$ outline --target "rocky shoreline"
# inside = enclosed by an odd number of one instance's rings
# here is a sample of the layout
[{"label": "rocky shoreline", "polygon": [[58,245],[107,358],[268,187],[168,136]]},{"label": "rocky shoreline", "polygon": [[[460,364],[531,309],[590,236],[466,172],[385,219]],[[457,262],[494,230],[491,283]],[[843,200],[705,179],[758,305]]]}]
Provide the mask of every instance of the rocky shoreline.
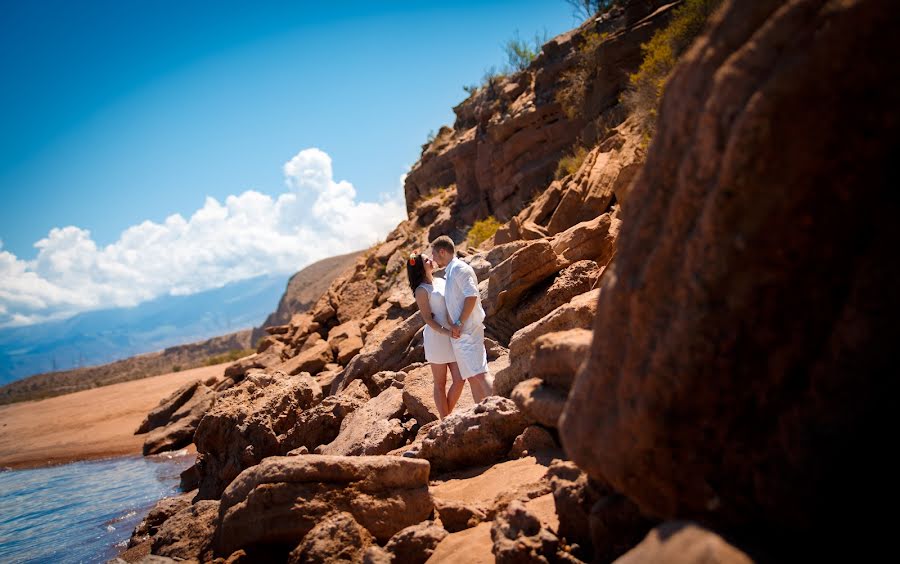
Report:
[{"label": "rocky shoreline", "polygon": [[[666,24],[678,3],[630,2],[550,41],[529,68],[480,89],[456,108],[457,123],[440,131],[406,179],[408,218],[334,282],[311,310],[268,330],[256,353],[230,366],[220,378],[193,382],[162,402],[143,423],[146,453],[196,444],[198,463],[181,477],[187,495],[162,501],[135,532],[124,561],[176,559],[225,562],[402,562],[447,561],[568,562],[749,562],[866,553],[876,545],[856,542],[867,526],[846,521],[878,499],[873,467],[858,464],[885,441],[883,374],[890,370],[888,337],[897,306],[897,261],[883,261],[899,238],[888,156],[896,144],[898,81],[885,72],[898,45],[891,33],[854,33],[900,20],[898,7],[878,0],[838,3],[768,0],[754,3],[726,2],[676,68],[663,97],[657,132],[648,150],[639,122],[619,101],[642,57],[641,45]],[[443,233],[461,242],[459,255],[476,270],[487,315],[486,343],[497,395],[473,406],[470,398],[444,420],[437,420],[422,343],[422,326],[403,272],[406,257]],[[583,59],[585,45],[598,42],[601,64],[588,76],[579,112],[567,114],[556,95]],[[495,235],[475,249],[463,243],[469,226],[491,214],[504,222]],[[553,180],[558,161],[578,143],[588,148],[578,168]]]}]

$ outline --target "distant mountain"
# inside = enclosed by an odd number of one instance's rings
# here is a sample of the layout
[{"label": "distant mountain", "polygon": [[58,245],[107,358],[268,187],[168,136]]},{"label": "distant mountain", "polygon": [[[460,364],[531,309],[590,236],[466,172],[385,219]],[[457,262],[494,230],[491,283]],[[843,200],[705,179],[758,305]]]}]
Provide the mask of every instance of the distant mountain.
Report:
[{"label": "distant mountain", "polygon": [[265,327],[287,324],[293,315],[311,309],[317,300],[323,295],[334,280],[350,268],[363,251],[358,251],[321,260],[308,266],[296,273],[289,279],[286,290],[278,303],[277,309],[269,315],[261,325],[253,330],[252,337],[253,343],[266,334]]},{"label": "distant mountain", "polygon": [[288,276],[264,276],[227,285],[221,288],[186,296],[166,296],[129,308],[120,308],[83,313],[66,320],[18,328],[0,329],[0,385],[34,374],[101,364],[176,345],[202,340],[258,325],[275,309],[286,287]]},{"label": "distant mountain", "polygon": [[251,343],[251,329],[244,330],[199,342],[173,346],[160,351],[145,353],[101,365],[43,373],[21,378],[0,387],[0,405],[21,401],[36,400],[112,384],[213,364],[228,362],[247,354]]}]

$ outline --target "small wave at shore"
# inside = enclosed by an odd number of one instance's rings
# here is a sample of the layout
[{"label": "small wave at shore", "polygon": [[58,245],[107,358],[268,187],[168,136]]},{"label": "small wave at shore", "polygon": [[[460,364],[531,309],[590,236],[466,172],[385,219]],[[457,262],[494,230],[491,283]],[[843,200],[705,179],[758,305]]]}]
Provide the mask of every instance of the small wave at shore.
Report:
[{"label": "small wave at shore", "polygon": [[136,456],[79,462],[44,468],[0,472],[0,562],[104,562],[116,556],[124,547],[133,529],[151,507],[161,498],[178,494],[179,473],[193,463],[193,457],[184,451],[147,458]]}]

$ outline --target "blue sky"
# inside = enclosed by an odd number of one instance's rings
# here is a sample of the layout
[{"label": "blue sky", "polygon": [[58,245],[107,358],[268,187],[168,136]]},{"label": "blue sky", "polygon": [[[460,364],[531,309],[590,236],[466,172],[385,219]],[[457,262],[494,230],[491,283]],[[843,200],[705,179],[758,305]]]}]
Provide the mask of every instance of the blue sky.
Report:
[{"label": "blue sky", "polygon": [[[512,1],[410,2],[66,1],[4,2],[0,10],[0,124],[0,188],[4,204],[0,208],[0,276],[7,290],[0,289],[0,325],[31,322],[106,305],[130,305],[166,292],[187,293],[205,288],[173,277],[156,280],[137,295],[115,287],[118,273],[133,286],[152,276],[128,266],[164,256],[159,250],[144,257],[143,244],[190,246],[193,254],[205,244],[222,247],[208,232],[246,228],[280,210],[279,223],[294,221],[309,228],[303,239],[283,238],[297,226],[282,226],[277,234],[259,234],[264,241],[317,246],[315,238],[332,209],[355,206],[347,225],[374,212],[396,224],[396,200],[401,176],[416,159],[429,132],[453,121],[452,107],[466,97],[461,86],[478,82],[487,67],[505,62],[501,44],[518,30],[525,38],[544,31],[551,37],[577,25],[563,0]],[[276,267],[293,271],[321,255],[371,243],[387,226],[383,223],[311,253],[279,256]],[[236,239],[223,244],[230,252],[203,253],[204,259],[231,267],[249,252],[264,252]],[[218,284],[253,274],[255,266],[226,273],[211,266],[197,275],[222,277]],[[317,185],[298,181],[301,163],[329,177]],[[11,296],[18,289],[47,284],[43,296]],[[301,204],[323,212],[313,219],[285,209]],[[182,266],[196,259],[185,250]],[[213,216],[223,224],[199,224]]]}]

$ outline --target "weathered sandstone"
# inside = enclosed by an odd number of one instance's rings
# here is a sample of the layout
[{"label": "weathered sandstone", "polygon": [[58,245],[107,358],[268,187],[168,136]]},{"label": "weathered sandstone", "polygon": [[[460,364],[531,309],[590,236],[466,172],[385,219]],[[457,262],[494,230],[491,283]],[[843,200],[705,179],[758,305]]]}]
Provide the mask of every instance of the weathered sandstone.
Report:
[{"label": "weathered sandstone", "polygon": [[241,547],[263,544],[296,546],[307,533],[327,515],[337,510],[349,513],[377,539],[383,542],[405,527],[421,522],[431,513],[433,506],[428,490],[429,464],[425,461],[398,457],[340,456],[307,455],[296,457],[271,457],[241,473],[223,493],[216,539],[218,554],[228,554]]},{"label": "weathered sandstone", "polygon": [[440,471],[471,466],[482,465],[502,458],[509,450],[514,440],[524,429],[528,423],[510,399],[493,396],[472,407],[451,413],[448,417],[430,429],[421,444],[421,449],[417,456],[430,461],[434,469]]},{"label": "weathered sandstone", "polygon": [[813,539],[829,538],[836,542],[817,547],[832,557],[842,548],[859,557],[855,531],[871,535],[868,525],[834,517],[869,513],[882,490],[883,465],[866,463],[889,442],[887,374],[894,373],[895,324],[900,312],[900,265],[893,259],[900,236],[894,155],[900,127],[896,107],[900,86],[895,69],[900,40],[896,33],[859,33],[860,29],[893,30],[900,21],[897,3],[871,0],[838,3],[764,0],[756,2],[728,1],[708,32],[694,43],[667,83],[660,110],[658,130],[624,207],[616,259],[603,278],[590,359],[577,377],[562,420],[562,438],[567,451],[591,476],[602,477],[648,513],[667,519],[696,519],[719,530],[752,530],[758,542],[789,538],[793,546],[817,545]]},{"label": "weathered sandstone", "polygon": [[201,421],[195,434],[195,442],[198,452],[198,466],[201,476],[198,499],[214,499],[219,497],[227,485],[244,469],[258,463],[265,457],[282,454],[280,438],[293,427],[302,411],[318,404],[322,398],[322,392],[317,383],[307,374],[289,376],[279,373],[273,374],[253,373],[237,386],[220,394],[215,405]]}]

